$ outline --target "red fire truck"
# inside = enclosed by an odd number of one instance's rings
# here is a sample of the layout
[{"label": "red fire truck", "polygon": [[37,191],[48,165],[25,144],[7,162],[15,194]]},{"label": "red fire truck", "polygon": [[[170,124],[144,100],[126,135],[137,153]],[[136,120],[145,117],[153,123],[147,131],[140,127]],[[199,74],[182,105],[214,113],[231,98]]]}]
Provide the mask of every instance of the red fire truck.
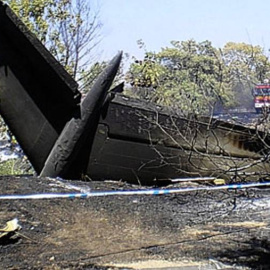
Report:
[{"label": "red fire truck", "polygon": [[255,109],[257,113],[261,113],[265,110],[269,110],[270,108],[270,84],[268,80],[265,80],[263,84],[257,84],[253,90],[254,101]]}]

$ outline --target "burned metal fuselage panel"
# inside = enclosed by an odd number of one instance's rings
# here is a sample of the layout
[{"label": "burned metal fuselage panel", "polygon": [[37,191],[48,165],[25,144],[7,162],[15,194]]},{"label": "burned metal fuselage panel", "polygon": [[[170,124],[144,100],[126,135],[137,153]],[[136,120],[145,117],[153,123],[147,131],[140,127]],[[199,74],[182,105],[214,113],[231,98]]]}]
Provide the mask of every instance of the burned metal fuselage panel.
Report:
[{"label": "burned metal fuselage panel", "polygon": [[95,178],[102,176],[109,178],[111,174],[118,178],[146,180],[174,178],[181,176],[216,176],[229,177],[252,174],[259,172],[266,174],[270,172],[267,158],[269,138],[265,138],[265,134],[249,128],[220,121],[206,117],[198,119],[177,116],[175,112],[170,112],[165,108],[127,97],[118,95],[110,104],[106,112],[106,116],[100,119],[87,169],[88,174]]},{"label": "burned metal fuselage panel", "polygon": [[80,178],[84,173],[93,179],[122,179],[128,181],[152,182],[154,180],[171,178],[190,175],[196,176],[205,175],[236,175],[240,172],[251,173],[259,171],[266,173],[270,172],[267,156],[269,138],[255,130],[207,118],[196,119],[192,118],[188,119],[152,104],[118,95],[111,101],[110,95],[112,91],[119,92],[120,87],[115,90],[109,90],[121,61],[121,52],[117,55],[99,77],[83,101],[77,84],[8,7],[0,2],[0,112],[38,174],[42,176],[73,178]]}]

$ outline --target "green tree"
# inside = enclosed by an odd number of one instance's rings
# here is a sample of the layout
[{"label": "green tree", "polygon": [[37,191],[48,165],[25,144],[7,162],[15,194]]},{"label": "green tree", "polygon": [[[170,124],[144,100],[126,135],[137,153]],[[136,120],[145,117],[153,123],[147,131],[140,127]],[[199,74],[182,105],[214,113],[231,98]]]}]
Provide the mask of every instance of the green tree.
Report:
[{"label": "green tree", "polygon": [[270,63],[268,57],[265,53],[263,48],[259,46],[254,46],[249,44],[243,43],[238,43],[228,42],[222,50],[223,56],[224,61],[230,72],[229,73],[231,88],[234,93],[235,99],[239,108],[253,108],[253,98],[251,92],[255,84],[262,83],[265,79],[269,78],[270,72]]},{"label": "green tree", "polygon": [[213,109],[216,103],[220,102],[228,106],[232,104],[231,99],[232,94],[230,90],[229,83],[227,75],[228,71],[223,61],[221,52],[213,47],[210,41],[206,41],[198,43],[193,40],[180,42],[176,41],[171,42],[172,47],[162,49],[159,53],[147,52],[146,50],[144,61],[136,61],[131,66],[129,72],[129,81],[134,87],[139,96],[143,93],[143,97],[147,97],[151,100],[164,105],[174,105],[186,112],[203,113],[208,112]]},{"label": "green tree", "polygon": [[[221,49],[214,48],[209,40],[197,43],[193,40],[179,42],[175,41],[171,42],[172,46],[164,49],[156,53],[145,51],[145,56],[143,61],[136,60],[130,67],[128,79],[131,84],[134,88],[133,93],[142,98],[148,98],[152,101],[167,105],[175,105],[184,111],[189,112],[202,113],[210,111],[214,108],[224,108],[233,106],[238,108],[253,109],[253,98],[251,92],[255,84],[262,82],[270,76],[270,62],[262,47],[249,45],[244,43],[237,43],[229,42]],[[143,42],[139,41],[139,46],[145,49]]]}]

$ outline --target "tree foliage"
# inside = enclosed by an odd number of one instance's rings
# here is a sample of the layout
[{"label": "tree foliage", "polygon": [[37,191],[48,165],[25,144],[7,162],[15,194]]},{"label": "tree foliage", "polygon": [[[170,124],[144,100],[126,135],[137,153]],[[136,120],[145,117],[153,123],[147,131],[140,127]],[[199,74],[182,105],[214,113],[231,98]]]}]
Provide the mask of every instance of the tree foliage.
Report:
[{"label": "tree foliage", "polygon": [[254,46],[249,44],[228,42],[222,50],[223,56],[224,61],[230,72],[229,75],[231,86],[237,105],[241,108],[253,108],[253,101],[251,93],[253,88],[255,84],[261,83],[270,76],[270,63],[268,57],[264,52],[263,48],[259,46]]},{"label": "tree foliage", "polygon": [[211,111],[217,106],[228,107],[237,105],[246,104],[252,99],[251,89],[255,84],[261,81],[269,75],[270,68],[268,59],[260,46],[254,46],[242,43],[227,43],[223,49],[218,49],[212,46],[211,41],[196,42],[193,40],[181,41],[183,42],[175,41],[171,42],[171,47],[164,48],[158,53],[145,51],[145,56],[143,61],[136,60],[130,67],[128,79],[134,89],[136,95],[143,98],[147,98],[155,102],[171,106],[174,105],[186,112],[204,113]]}]

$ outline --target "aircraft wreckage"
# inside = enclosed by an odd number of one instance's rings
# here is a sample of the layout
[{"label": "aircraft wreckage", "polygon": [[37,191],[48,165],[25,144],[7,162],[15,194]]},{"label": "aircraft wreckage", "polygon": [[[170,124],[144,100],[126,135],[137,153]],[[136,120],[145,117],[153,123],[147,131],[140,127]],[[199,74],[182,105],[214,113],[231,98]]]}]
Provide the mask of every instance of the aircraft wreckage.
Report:
[{"label": "aircraft wreckage", "polygon": [[74,179],[87,175],[92,179],[119,179],[147,183],[157,180],[187,176],[217,176],[224,175],[228,177],[242,175],[255,174],[259,172],[266,174],[270,172],[268,153],[269,138],[264,133],[251,128],[220,121],[207,117],[196,119],[195,117],[188,119],[166,108],[117,94],[122,91],[123,85],[110,89],[121,60],[121,52],[117,55],[99,77],[83,100],[78,89],[78,85],[12,11],[8,6],[0,2],[0,113],[27,156],[36,172],[41,176],[58,177]]}]

